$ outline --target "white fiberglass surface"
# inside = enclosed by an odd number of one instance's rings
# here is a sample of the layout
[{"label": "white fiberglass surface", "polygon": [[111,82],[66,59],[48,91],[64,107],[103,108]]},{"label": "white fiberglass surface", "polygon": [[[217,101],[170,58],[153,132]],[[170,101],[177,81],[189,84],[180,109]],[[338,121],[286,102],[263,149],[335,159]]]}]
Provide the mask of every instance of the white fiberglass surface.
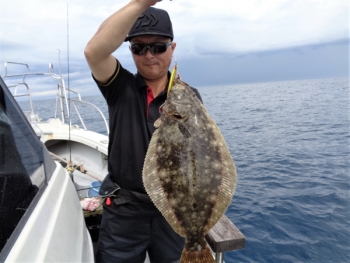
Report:
[{"label": "white fiberglass surface", "polygon": [[94,262],[93,250],[90,236],[86,228],[80,203],[73,184],[66,170],[61,167],[58,163],[56,169],[46,189],[14,245],[5,262]]}]

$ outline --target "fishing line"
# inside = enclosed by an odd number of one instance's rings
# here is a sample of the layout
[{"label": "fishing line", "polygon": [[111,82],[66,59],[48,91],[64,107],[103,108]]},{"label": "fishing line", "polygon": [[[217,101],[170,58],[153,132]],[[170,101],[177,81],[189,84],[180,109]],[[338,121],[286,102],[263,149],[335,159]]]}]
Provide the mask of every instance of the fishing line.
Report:
[{"label": "fishing line", "polygon": [[68,6],[68,2],[67,4],[67,76],[67,82],[68,90],[67,88],[68,94],[68,108],[69,126],[69,149],[70,159],[69,157],[70,163],[72,163],[71,152],[71,111],[70,88],[70,71],[69,64],[70,66],[69,59],[69,19]]}]

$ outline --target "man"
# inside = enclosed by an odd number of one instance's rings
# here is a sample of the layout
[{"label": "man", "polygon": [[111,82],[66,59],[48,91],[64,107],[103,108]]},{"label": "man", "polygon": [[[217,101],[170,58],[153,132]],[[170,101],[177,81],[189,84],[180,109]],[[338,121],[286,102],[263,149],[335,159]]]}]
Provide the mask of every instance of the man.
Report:
[{"label": "man", "polygon": [[[96,33],[86,46],[85,55],[94,78],[107,102],[109,111],[110,129],[108,155],[108,173],[100,189],[100,194],[106,196],[102,218],[96,262],[135,263],[144,263],[147,250],[152,263],[170,263],[179,261],[184,244],[184,239],[174,232],[151,201],[145,191],[142,181],[142,172],[144,160],[150,139],[155,129],[153,124],[159,117],[159,108],[164,102],[166,98],[168,80],[170,75],[169,68],[176,45],[173,41],[173,33],[172,26],[168,13],[163,10],[150,7],[156,4],[157,0],[133,0],[103,22]],[[118,60],[111,55],[124,41],[130,41],[130,48],[137,70],[135,75],[124,69]],[[199,93],[195,90],[196,94],[200,99]]]}]

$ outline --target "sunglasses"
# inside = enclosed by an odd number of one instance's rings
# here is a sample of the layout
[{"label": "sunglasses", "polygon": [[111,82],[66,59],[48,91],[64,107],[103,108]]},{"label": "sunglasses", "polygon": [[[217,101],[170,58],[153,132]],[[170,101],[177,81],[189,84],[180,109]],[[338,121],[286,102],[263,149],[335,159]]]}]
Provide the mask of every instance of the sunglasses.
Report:
[{"label": "sunglasses", "polygon": [[147,51],[147,48],[153,55],[157,54],[161,54],[165,52],[166,52],[167,48],[173,43],[171,42],[167,42],[169,43],[162,43],[144,44],[134,44],[129,47],[132,53],[136,55],[145,55]]}]

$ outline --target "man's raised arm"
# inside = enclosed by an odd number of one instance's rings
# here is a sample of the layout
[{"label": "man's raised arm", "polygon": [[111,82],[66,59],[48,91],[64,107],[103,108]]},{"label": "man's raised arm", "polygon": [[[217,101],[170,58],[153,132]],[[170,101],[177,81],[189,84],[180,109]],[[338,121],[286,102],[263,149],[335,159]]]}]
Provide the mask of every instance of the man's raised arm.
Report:
[{"label": "man's raised arm", "polygon": [[94,35],[88,43],[84,51],[85,56],[91,70],[96,80],[104,84],[112,75],[116,68],[116,60],[111,54],[120,47],[130,30],[132,26],[140,15],[149,7],[154,5],[159,1],[155,0],[131,0],[128,4],[113,14],[103,22]]}]

